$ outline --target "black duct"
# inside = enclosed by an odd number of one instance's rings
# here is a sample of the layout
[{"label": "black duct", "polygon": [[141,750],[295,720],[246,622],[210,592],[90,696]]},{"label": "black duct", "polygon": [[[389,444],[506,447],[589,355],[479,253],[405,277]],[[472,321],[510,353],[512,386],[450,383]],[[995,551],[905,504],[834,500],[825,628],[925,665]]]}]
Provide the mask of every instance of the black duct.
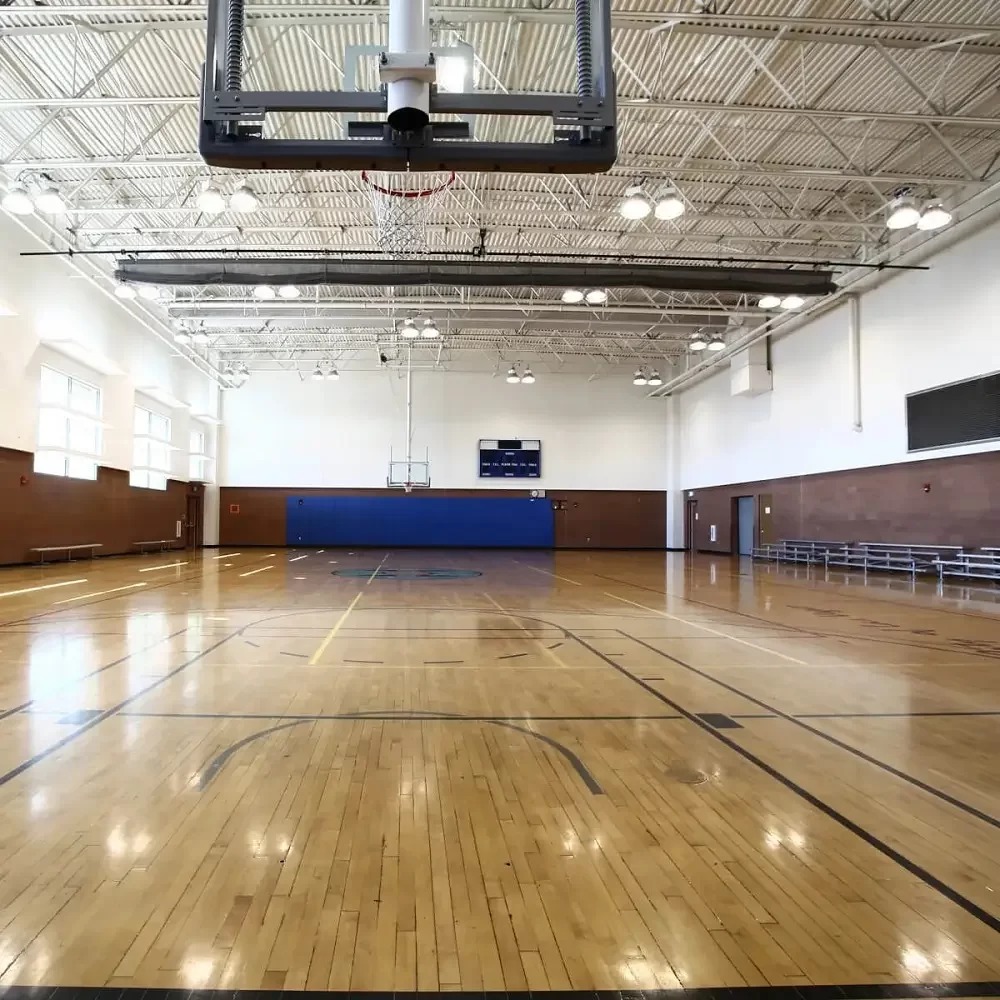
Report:
[{"label": "black duct", "polygon": [[821,296],[836,291],[832,272],[707,265],[648,265],[628,263],[600,264],[544,261],[476,262],[420,260],[406,261],[259,259],[158,259],[120,260],[115,275],[119,281],[142,284],[203,286],[272,284],[358,286],[555,287],[643,288],[666,291],[692,291]]}]

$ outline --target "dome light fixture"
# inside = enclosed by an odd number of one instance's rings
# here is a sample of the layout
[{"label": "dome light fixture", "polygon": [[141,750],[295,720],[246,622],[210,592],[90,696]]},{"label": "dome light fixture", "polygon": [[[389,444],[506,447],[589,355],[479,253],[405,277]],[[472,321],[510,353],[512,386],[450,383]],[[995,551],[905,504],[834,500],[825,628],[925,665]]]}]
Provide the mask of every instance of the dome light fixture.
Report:
[{"label": "dome light fixture", "polygon": [[887,204],[886,227],[890,230],[901,230],[916,226],[921,218],[921,213],[916,200],[909,192],[901,192]]},{"label": "dome light fixture", "polygon": [[586,291],[585,296],[586,302],[591,305],[598,305],[606,303],[608,298],[608,293],[606,289],[600,288],[594,288]]},{"label": "dome light fixture", "polygon": [[686,210],[686,206],[677,191],[671,188],[657,200],[654,209],[655,218],[662,221],[672,221],[682,216]]},{"label": "dome light fixture", "polygon": [[648,384],[652,386],[657,386],[662,385],[662,378],[657,370],[653,370],[649,376],[648,380]]},{"label": "dome light fixture", "polygon": [[157,301],[160,297],[160,290],[158,286],[149,284],[141,284],[138,288],[138,295],[143,299],[150,302]]},{"label": "dome light fixture", "polygon": [[933,231],[943,228],[951,223],[953,217],[951,212],[947,210],[939,199],[930,199],[925,204],[916,225],[919,231]]},{"label": "dome light fixture", "polygon": [[207,346],[210,342],[210,336],[203,330],[197,330],[191,333],[190,338],[192,343],[198,346]]},{"label": "dome light fixture", "polygon": [[26,186],[19,182],[13,182],[8,188],[2,199],[2,206],[4,210],[13,215],[25,216],[34,213],[34,204]]},{"label": "dome light fixture", "polygon": [[434,339],[440,337],[440,332],[433,320],[427,319],[425,322],[423,327],[420,332],[420,336],[425,339]]},{"label": "dome light fixture", "polygon": [[726,346],[725,340],[720,337],[714,337],[709,342],[707,346],[707,350],[714,353],[723,350]]},{"label": "dome light fixture", "polygon": [[690,340],[689,345],[690,350],[696,352],[704,351],[708,346],[708,342],[704,335],[700,333],[696,333]]},{"label": "dome light fixture", "polygon": [[290,284],[284,284],[279,287],[277,291],[279,297],[283,299],[290,300],[300,297],[301,291],[296,285]]},{"label": "dome light fixture", "polygon": [[633,185],[626,189],[625,197],[619,207],[619,214],[628,221],[638,221],[647,217],[653,208],[641,185]]},{"label": "dome light fixture", "polygon": [[399,333],[402,338],[411,340],[419,337],[420,333],[411,319],[406,319]]},{"label": "dome light fixture", "polygon": [[317,365],[317,366],[312,375],[312,379],[315,381],[324,381],[325,375],[321,367]]},{"label": "dome light fixture", "polygon": [[792,311],[799,309],[804,305],[805,300],[800,296],[796,294],[791,294],[782,298],[780,305],[783,310]]},{"label": "dome light fixture", "polygon": [[508,371],[506,378],[507,383],[512,384],[520,383],[521,379],[515,367],[512,366]]},{"label": "dome light fixture", "polygon": [[184,330],[180,330],[174,334],[173,338],[176,344],[185,345],[190,343],[192,338],[190,334]]},{"label": "dome light fixture", "polygon": [[196,199],[197,209],[206,214],[215,215],[223,212],[226,208],[227,202],[225,196],[213,184],[211,180],[206,180]]},{"label": "dome light fixture", "polygon": [[271,286],[266,284],[260,284],[253,288],[253,298],[260,300],[271,300],[275,299],[276,295],[275,289]]},{"label": "dome light fixture", "polygon": [[632,384],[636,386],[643,386],[647,384],[648,380],[643,370],[641,369],[637,369],[633,377]]},{"label": "dome light fixture", "polygon": [[242,214],[246,214],[254,212],[259,206],[259,199],[251,188],[246,183],[240,183],[235,188],[229,200],[229,206],[235,212]]},{"label": "dome light fixture", "polygon": [[50,181],[46,181],[39,187],[34,200],[35,206],[40,213],[53,215],[66,213],[67,206],[58,188]]},{"label": "dome light fixture", "polygon": [[584,293],[582,290],[575,288],[568,288],[563,291],[561,298],[564,303],[569,304],[578,304],[584,300]]},{"label": "dome light fixture", "polygon": [[338,381],[340,377],[339,371],[335,367],[332,363],[330,368],[326,375],[326,379],[330,381]]},{"label": "dome light fixture", "polygon": [[776,309],[780,307],[782,301],[780,296],[773,294],[767,294],[758,299],[758,306],[763,309],[768,310]]},{"label": "dome light fixture", "polygon": [[530,368],[525,368],[520,381],[524,384],[534,384],[536,380]]},{"label": "dome light fixture", "polygon": [[117,282],[114,287],[114,293],[117,298],[125,300],[133,300],[137,297],[137,292],[134,286],[130,284],[122,282]]}]

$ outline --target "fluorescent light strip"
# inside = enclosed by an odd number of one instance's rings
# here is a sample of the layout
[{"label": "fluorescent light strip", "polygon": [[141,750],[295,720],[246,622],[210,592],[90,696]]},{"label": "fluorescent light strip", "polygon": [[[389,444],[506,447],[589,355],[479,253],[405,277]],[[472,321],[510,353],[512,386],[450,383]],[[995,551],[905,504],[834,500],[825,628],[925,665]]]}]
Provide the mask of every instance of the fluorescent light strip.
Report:
[{"label": "fluorescent light strip", "polygon": [[98,592],[75,596],[75,597],[56,602],[54,602],[54,606],[68,603],[88,598],[102,596],[114,593],[144,587],[148,585],[143,582],[130,585]]},{"label": "fluorescent light strip", "polygon": [[242,554],[241,552],[228,554],[215,556],[216,557],[210,557],[214,560],[219,560],[233,558]]},{"label": "fluorescent light strip", "polygon": [[274,568],[274,564],[240,574],[238,575],[241,577],[245,577],[253,575]]},{"label": "fluorescent light strip", "polygon": [[0,598],[13,596],[67,586],[81,584],[87,582],[87,578],[79,579],[21,589],[8,592],[0,593]]},{"label": "fluorescent light strip", "polygon": [[309,554],[305,554],[287,560],[290,562],[295,562],[307,558]]},{"label": "fluorescent light strip", "polygon": [[148,567],[138,570],[141,573],[155,571],[187,565],[187,561],[180,561],[170,564],[165,564],[160,566]]}]

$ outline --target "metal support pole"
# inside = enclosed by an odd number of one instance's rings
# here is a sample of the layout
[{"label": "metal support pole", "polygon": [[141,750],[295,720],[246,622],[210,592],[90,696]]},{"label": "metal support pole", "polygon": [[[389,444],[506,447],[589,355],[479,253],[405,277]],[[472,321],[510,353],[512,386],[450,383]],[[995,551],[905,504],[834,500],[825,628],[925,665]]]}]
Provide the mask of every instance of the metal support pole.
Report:
[{"label": "metal support pole", "polygon": [[412,348],[408,344],[407,351],[406,403],[406,447],[407,481],[412,483],[412,373],[411,358]]},{"label": "metal support pole", "polygon": [[[390,61],[395,55],[418,56],[427,57],[430,50],[430,36],[427,0],[390,0],[388,15],[388,45]],[[414,132],[423,129],[429,121],[430,85],[426,80],[405,77],[387,82],[387,121],[392,128],[405,132]]]},{"label": "metal support pole", "polygon": [[853,429],[858,432],[863,431],[862,412],[861,366],[860,299],[857,293],[847,295],[848,304],[849,366],[849,375],[851,382],[852,420]]}]

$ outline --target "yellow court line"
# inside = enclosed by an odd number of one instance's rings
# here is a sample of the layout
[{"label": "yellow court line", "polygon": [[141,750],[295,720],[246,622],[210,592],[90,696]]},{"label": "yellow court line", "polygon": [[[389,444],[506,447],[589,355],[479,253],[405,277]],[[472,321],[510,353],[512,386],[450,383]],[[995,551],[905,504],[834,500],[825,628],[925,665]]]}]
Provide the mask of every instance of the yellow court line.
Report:
[{"label": "yellow court line", "polygon": [[578,586],[583,586],[583,584],[577,581],[572,580],[551,572],[523,563],[513,558],[512,561],[524,567],[535,571]]},{"label": "yellow court line", "polygon": [[769,654],[780,657],[796,664],[806,666],[806,662],[774,650],[725,633],[686,619],[655,609],[608,592],[604,592],[605,596],[621,601],[651,612],[705,631]]},{"label": "yellow court line", "polygon": [[233,558],[242,555],[241,551],[236,553],[232,553],[210,557],[214,560],[217,560]]},{"label": "yellow court line", "polygon": [[103,591],[80,595],[60,601],[54,602],[53,606],[59,605],[88,598],[102,596],[114,593],[144,587],[148,585],[144,582],[140,582],[132,585],[124,586]]},{"label": "yellow court line", "polygon": [[483,594],[499,611],[507,617],[532,640],[538,642],[543,653],[549,657],[561,668],[566,668],[566,664],[556,655],[554,651],[545,646],[543,640],[537,638],[531,635],[530,630],[523,625],[516,616],[502,607],[493,597],[484,591]]},{"label": "yellow court line", "polygon": [[86,583],[88,579],[84,578],[45,585],[41,585],[2,593],[0,593],[0,598],[4,597],[15,596],[28,593],[61,587]]},{"label": "yellow court line", "polygon": [[366,582],[365,587],[369,586],[376,577],[378,573],[387,560],[390,554],[388,551]]},{"label": "yellow court line", "polygon": [[355,597],[345,610],[309,660],[307,665],[315,665],[321,657],[338,633],[352,611],[363,595],[363,591],[359,591]]},{"label": "yellow court line", "polygon": [[264,571],[269,570],[274,568],[274,564],[273,564],[237,575],[241,578],[257,574]]},{"label": "yellow court line", "polygon": [[187,564],[187,561],[180,561],[174,563],[151,567],[142,568],[138,570],[139,573],[143,573],[182,566]]}]

